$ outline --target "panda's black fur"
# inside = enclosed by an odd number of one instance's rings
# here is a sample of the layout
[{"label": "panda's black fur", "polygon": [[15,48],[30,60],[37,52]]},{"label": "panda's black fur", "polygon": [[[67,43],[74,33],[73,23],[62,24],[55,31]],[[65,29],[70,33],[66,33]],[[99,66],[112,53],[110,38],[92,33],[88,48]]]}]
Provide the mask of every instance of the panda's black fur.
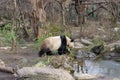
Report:
[{"label": "panda's black fur", "polygon": [[66,47],[67,45],[66,37],[63,35],[61,37],[60,35],[61,41],[61,45],[59,49],[58,50],[58,54],[61,55],[62,53],[66,53],[67,49]]},{"label": "panda's black fur", "polygon": [[[61,42],[62,43],[58,46],[60,46],[57,51],[58,51],[58,54],[61,55],[66,53],[67,51],[68,53],[67,44],[67,39],[65,35],[61,35],[60,37],[59,35]],[[42,48],[39,53],[39,57],[40,57],[45,53],[48,55],[53,55],[52,50],[51,52],[50,48],[46,49],[46,47],[47,43],[46,43],[44,44],[43,44]],[[71,39],[71,42],[75,41]],[[55,42],[51,43],[54,44],[55,44]]]}]

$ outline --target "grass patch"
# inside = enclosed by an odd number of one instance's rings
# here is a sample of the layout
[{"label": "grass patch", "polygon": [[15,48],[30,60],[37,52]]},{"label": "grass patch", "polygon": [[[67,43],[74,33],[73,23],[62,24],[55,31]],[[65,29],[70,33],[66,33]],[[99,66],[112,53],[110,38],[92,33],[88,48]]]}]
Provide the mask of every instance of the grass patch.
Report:
[{"label": "grass patch", "polygon": [[11,32],[11,29],[12,25],[13,24],[9,23],[7,24],[4,26],[2,26],[4,27],[0,29],[0,36],[1,38],[0,43],[3,43],[1,44],[0,45],[1,46],[11,46],[12,44],[12,39],[15,38],[16,38],[16,36],[15,32]]},{"label": "grass patch", "polygon": [[33,66],[37,67],[45,67],[50,64],[51,59],[52,61],[52,56],[46,56],[41,58],[37,58],[33,61],[36,63],[38,63]]}]

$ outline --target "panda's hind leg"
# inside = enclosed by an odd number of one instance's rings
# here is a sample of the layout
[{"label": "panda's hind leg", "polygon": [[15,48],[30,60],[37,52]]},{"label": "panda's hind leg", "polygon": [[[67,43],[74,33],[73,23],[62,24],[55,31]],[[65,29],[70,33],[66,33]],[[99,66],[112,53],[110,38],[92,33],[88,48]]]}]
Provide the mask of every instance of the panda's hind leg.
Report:
[{"label": "panda's hind leg", "polygon": [[47,55],[53,55],[51,50],[49,49],[41,49],[39,52],[39,57],[41,57],[45,52],[46,54]]}]

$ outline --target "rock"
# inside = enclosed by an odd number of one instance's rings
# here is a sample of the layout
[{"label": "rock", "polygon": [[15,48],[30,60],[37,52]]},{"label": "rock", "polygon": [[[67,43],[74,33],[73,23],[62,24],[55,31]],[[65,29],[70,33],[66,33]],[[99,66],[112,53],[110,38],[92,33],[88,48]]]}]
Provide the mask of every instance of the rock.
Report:
[{"label": "rock", "polygon": [[85,47],[84,45],[79,42],[75,42],[75,48],[78,49]]},{"label": "rock", "polygon": [[4,50],[11,49],[11,47],[7,46],[5,47],[0,47],[0,49]]},{"label": "rock", "polygon": [[25,46],[23,47],[19,47],[22,49],[26,49],[28,47]]},{"label": "rock", "polygon": [[120,53],[120,42],[119,44],[115,44],[115,46],[114,47],[116,52]]},{"label": "rock", "polygon": [[77,59],[83,59],[88,58],[92,58],[96,56],[95,54],[91,52],[87,52],[79,50],[78,49],[77,56],[76,54]]},{"label": "rock", "polygon": [[104,55],[103,59],[108,60],[112,58],[112,56],[108,53],[104,54]]},{"label": "rock", "polygon": [[119,60],[120,58],[120,54],[116,52],[112,51],[113,52],[108,52],[104,54],[103,59],[108,60],[114,60],[119,62],[120,60]]},{"label": "rock", "polygon": [[0,58],[0,67],[3,66],[1,67],[5,67],[5,65],[4,60],[3,62]]},{"label": "rock", "polygon": [[17,73],[18,74],[14,74],[15,76],[24,77],[28,77],[28,79],[26,80],[74,80],[74,79],[67,71],[60,69],[45,68],[35,67],[25,67],[23,68],[18,70]]},{"label": "rock", "polygon": [[105,46],[110,48],[110,52],[111,51],[115,50],[115,47],[117,51],[118,49],[119,48],[120,50],[119,46],[120,48],[120,41],[116,41],[116,42],[108,44],[108,45]]},{"label": "rock", "polygon": [[66,70],[67,68],[67,71],[70,67],[71,69],[72,60],[71,62],[71,57],[70,57],[67,55],[63,55],[59,56],[53,56],[51,60],[50,61],[50,65],[51,65],[55,68],[64,68]]},{"label": "rock", "polygon": [[77,73],[75,74],[74,75],[75,79],[80,80],[91,80],[101,78],[104,76],[98,75],[85,74],[79,73],[81,74]]},{"label": "rock", "polygon": [[119,29],[120,31],[120,28],[116,27],[115,26],[114,30],[116,33]]},{"label": "rock", "polygon": [[113,78],[113,80],[120,80],[119,78]]},{"label": "rock", "polygon": [[94,44],[88,40],[84,39],[81,39],[81,43],[85,45],[89,45]]}]

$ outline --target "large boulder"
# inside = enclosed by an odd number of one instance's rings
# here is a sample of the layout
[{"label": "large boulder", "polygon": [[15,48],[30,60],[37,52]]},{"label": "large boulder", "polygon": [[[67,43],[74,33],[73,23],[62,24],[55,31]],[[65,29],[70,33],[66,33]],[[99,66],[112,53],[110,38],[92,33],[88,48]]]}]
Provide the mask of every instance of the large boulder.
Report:
[{"label": "large boulder", "polygon": [[15,76],[24,77],[28,77],[27,80],[74,80],[74,79],[67,71],[60,69],[55,69],[47,68],[33,67],[25,67],[23,68],[18,70],[17,73],[18,74],[14,74]]}]

